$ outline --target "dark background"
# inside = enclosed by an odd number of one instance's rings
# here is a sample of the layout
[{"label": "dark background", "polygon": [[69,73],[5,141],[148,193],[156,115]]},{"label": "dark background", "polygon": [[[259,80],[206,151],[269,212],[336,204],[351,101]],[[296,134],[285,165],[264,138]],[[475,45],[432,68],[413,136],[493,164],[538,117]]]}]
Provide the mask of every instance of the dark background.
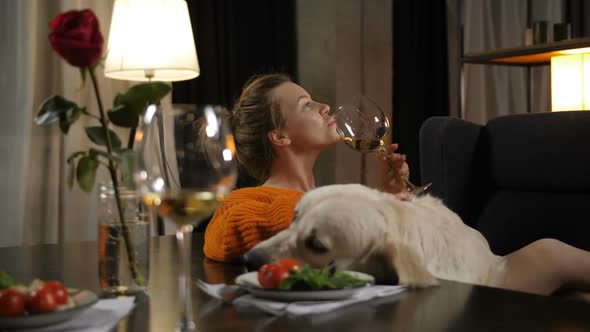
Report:
[{"label": "dark background", "polygon": [[[243,85],[249,77],[256,73],[280,71],[288,74],[297,82],[297,45],[295,0],[251,0],[247,1],[223,0],[188,0],[188,4],[201,71],[199,78],[188,81],[173,83],[173,103],[182,103],[223,105],[230,108],[240,93]],[[393,110],[389,112],[392,120],[393,142],[400,142],[401,152],[407,155],[413,182],[420,183],[420,167],[418,134],[422,122],[432,115],[449,115],[446,13],[445,2],[425,0],[393,0]],[[241,171],[237,188],[254,183]]]},{"label": "dark background", "polygon": [[201,72],[198,78],[189,81],[174,83],[173,96],[173,103],[215,104],[230,107],[239,95],[242,87],[249,77],[257,73],[280,71],[289,74],[293,80],[297,80],[296,63],[295,0],[252,0],[246,1],[224,0],[189,0],[188,4]]}]

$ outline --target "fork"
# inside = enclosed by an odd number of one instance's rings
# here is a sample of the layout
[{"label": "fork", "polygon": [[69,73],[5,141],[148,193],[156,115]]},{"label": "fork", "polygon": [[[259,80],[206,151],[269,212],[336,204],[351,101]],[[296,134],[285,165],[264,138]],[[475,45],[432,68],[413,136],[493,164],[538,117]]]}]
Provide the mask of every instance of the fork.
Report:
[{"label": "fork", "polygon": [[240,296],[246,294],[246,291],[242,288],[236,285],[216,284],[210,284],[198,279],[197,282],[198,287],[204,292],[213,298],[221,300],[224,303],[231,303],[235,299]]}]

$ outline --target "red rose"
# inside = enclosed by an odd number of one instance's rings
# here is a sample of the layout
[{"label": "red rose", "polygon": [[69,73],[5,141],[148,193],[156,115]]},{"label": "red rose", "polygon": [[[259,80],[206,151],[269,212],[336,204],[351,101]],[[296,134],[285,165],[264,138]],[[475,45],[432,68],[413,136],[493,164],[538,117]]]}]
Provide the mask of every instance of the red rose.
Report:
[{"label": "red rose", "polygon": [[99,28],[98,20],[91,10],[86,9],[81,11],[74,10],[63,13],[57,16],[49,24],[52,30],[49,37],[51,44],[55,51],[69,63],[74,66],[79,67],[86,67],[96,64],[102,55],[104,40]]}]

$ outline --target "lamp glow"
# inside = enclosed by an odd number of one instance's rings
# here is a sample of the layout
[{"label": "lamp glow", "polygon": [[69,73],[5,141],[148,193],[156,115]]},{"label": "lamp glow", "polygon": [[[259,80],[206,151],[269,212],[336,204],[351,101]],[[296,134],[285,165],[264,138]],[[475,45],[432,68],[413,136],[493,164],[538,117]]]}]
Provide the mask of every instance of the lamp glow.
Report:
[{"label": "lamp glow", "polygon": [[105,76],[115,79],[135,81],[147,81],[152,80],[169,82],[187,80],[197,77],[200,72],[190,19],[186,2],[182,0],[116,0],[114,5],[105,64]]},{"label": "lamp glow", "polygon": [[551,89],[552,111],[588,110],[590,107],[590,54],[575,54],[571,55],[551,57]]}]

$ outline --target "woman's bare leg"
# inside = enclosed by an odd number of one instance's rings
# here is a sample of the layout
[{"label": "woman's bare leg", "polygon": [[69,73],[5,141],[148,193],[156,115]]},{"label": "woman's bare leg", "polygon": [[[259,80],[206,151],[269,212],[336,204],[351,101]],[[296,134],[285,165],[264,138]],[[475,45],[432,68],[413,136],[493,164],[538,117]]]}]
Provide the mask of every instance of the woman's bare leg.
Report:
[{"label": "woman's bare leg", "polygon": [[537,294],[548,295],[563,287],[586,291],[590,291],[590,252],[576,248],[554,239],[541,239],[530,244],[525,247],[506,256],[506,274],[500,285],[505,288]]}]

